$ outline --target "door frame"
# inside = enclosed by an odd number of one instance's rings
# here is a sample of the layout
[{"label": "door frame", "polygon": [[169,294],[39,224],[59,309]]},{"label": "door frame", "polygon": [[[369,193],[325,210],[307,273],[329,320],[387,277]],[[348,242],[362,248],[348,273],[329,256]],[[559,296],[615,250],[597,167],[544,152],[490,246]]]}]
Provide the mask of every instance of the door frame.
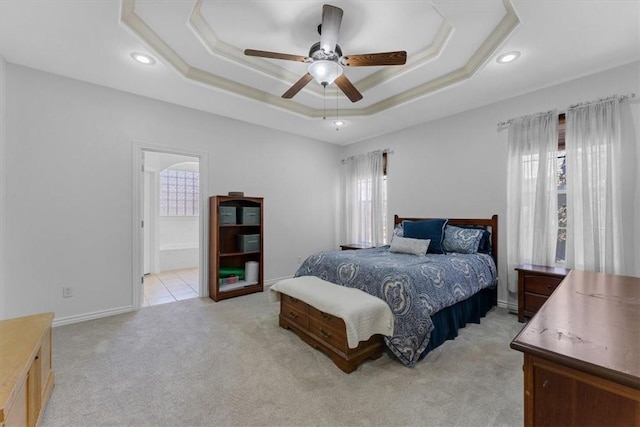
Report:
[{"label": "door frame", "polygon": [[180,148],[146,143],[134,140],[133,145],[132,180],[132,195],[133,199],[132,226],[133,263],[132,274],[132,303],[134,310],[138,310],[142,307],[143,297],[144,238],[142,225],[143,217],[143,188],[144,182],[143,177],[144,151],[163,153],[187,156],[198,158],[199,162],[200,196],[199,227],[199,297],[208,297],[208,234],[209,230],[208,193],[208,153]]},{"label": "door frame", "polygon": [[154,273],[157,267],[157,256],[158,248],[156,242],[158,235],[156,220],[157,214],[157,199],[152,195],[151,188],[155,188],[157,184],[157,179],[155,171],[150,171],[145,167],[143,174],[143,210],[142,215],[144,223],[143,232],[143,274]]}]

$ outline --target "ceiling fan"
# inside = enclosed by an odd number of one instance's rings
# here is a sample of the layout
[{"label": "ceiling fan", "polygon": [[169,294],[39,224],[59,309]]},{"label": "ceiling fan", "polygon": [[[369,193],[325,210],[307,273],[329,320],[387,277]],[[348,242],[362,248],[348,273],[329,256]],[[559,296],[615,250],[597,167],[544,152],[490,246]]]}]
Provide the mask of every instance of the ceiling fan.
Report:
[{"label": "ceiling fan", "polygon": [[320,34],[320,41],[312,45],[308,56],[293,55],[259,50],[248,49],[244,51],[245,55],[252,56],[309,63],[308,72],[281,96],[288,99],[294,96],[313,79],[325,87],[334,82],[347,97],[353,102],[359,101],[363,96],[343,73],[343,67],[402,65],[406,63],[406,51],[400,51],[350,55],[343,56],[341,48],[337,43],[343,14],[343,10],[334,6],[327,4],[323,5],[322,23],[317,27]]}]

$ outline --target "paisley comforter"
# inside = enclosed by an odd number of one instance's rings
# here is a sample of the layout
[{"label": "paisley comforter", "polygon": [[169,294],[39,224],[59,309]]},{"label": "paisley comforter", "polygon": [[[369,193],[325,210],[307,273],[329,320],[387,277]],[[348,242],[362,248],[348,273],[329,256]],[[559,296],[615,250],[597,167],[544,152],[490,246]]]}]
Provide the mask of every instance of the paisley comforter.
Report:
[{"label": "paisley comforter", "polygon": [[386,344],[405,366],[413,367],[428,344],[433,326],[430,316],[442,309],[466,299],[484,288],[496,286],[496,265],[489,254],[468,254],[450,253],[445,255],[431,254],[420,256],[389,252],[389,245],[373,249],[319,252],[307,258],[296,272],[295,276],[315,276],[336,284],[360,289],[387,302],[395,316],[395,328],[393,337],[385,337]]}]

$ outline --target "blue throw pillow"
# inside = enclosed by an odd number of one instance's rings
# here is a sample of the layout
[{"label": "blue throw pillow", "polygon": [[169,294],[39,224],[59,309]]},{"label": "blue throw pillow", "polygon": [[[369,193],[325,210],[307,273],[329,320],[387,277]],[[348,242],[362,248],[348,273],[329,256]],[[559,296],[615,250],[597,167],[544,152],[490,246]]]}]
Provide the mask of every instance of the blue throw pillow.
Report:
[{"label": "blue throw pillow", "polygon": [[403,236],[406,238],[429,239],[431,241],[428,249],[428,253],[443,254],[444,252],[442,244],[444,233],[444,229],[447,223],[448,219],[432,219],[434,220],[412,221],[403,221]]},{"label": "blue throw pillow", "polygon": [[483,236],[484,230],[478,229],[473,229],[458,227],[450,225],[445,226],[445,233],[443,241],[443,247],[446,252],[453,252],[469,254],[477,253],[480,242]]}]

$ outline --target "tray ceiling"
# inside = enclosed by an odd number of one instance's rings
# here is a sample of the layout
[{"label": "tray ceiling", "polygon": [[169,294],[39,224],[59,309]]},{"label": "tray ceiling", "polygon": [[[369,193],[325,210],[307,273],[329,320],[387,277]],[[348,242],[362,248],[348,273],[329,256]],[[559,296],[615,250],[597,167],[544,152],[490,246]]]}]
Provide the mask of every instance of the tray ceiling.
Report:
[{"label": "tray ceiling", "polygon": [[[245,2],[222,2],[198,0],[191,6],[185,2],[138,2],[134,0],[123,0],[121,21],[184,77],[215,88],[233,92],[261,102],[312,118],[325,116],[324,102],[327,95],[319,84],[310,84],[302,91],[306,94],[289,101],[279,97],[306,72],[307,64],[248,57],[242,53],[248,47],[306,56],[310,46],[320,39],[316,28],[321,19],[322,2],[265,2],[249,8]],[[486,1],[462,8],[451,2],[411,2],[401,2],[401,7],[390,7],[390,2],[342,2],[338,4],[345,12],[339,42],[345,54],[400,50],[408,51],[408,62],[405,66],[345,68],[345,73],[359,90],[366,93],[365,98],[356,104],[339,107],[343,116],[369,116],[470,78],[488,60],[502,42],[518,25],[519,20],[509,1]],[[428,65],[440,61],[440,68]]]},{"label": "tray ceiling", "polygon": [[[365,97],[353,104],[332,85],[325,90],[313,81],[291,100],[280,96],[307,71],[308,64],[244,56],[243,51],[248,48],[307,56],[310,45],[320,40],[316,27],[321,21],[323,1],[106,0],[100,1],[0,1],[0,53],[7,61],[294,133],[333,143],[345,144],[383,134],[587,74],[640,59],[640,2],[570,1],[542,2],[498,0],[472,1],[330,1],[344,11],[339,43],[345,55],[398,50],[407,50],[407,65],[401,66],[345,68],[345,74]],[[150,53],[157,61],[153,67],[134,64],[129,55],[135,51]],[[513,50],[522,52],[520,60],[504,66],[494,61],[498,54]],[[333,121],[337,116],[347,122],[337,133]]]}]

